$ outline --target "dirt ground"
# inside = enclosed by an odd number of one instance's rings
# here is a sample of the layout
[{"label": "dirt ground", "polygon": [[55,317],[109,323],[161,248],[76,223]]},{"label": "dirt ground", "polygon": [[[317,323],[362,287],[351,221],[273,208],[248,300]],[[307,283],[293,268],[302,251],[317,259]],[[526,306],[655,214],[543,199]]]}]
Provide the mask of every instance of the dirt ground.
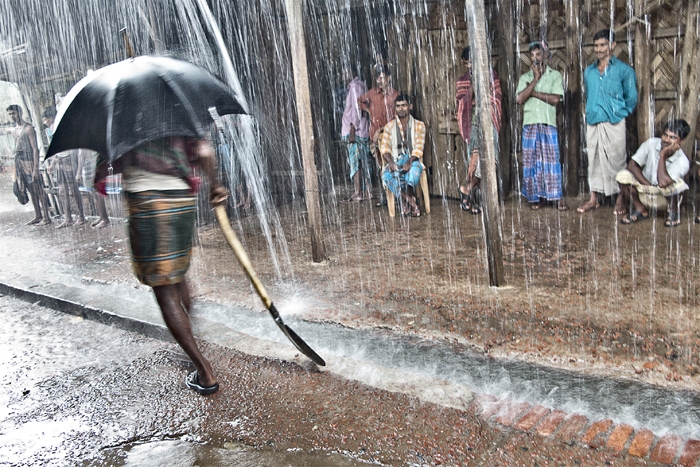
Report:
[{"label": "dirt ground", "polygon": [[[416,218],[388,217],[388,211],[367,201],[344,204],[335,195],[321,198],[327,261],[313,263],[303,200],[266,212],[259,209],[233,216],[233,227],[241,237],[259,275],[283,315],[295,313],[305,320],[331,322],[354,328],[387,328],[399,333],[446,340],[498,358],[513,358],[584,372],[633,378],[663,385],[697,390],[700,386],[698,288],[700,249],[700,226],[692,223],[694,213],[692,203],[682,206],[682,224],[673,230],[663,226],[663,214],[631,226],[622,226],[608,205],[581,216],[574,209],[581,200],[567,199],[572,209],[561,213],[551,206],[535,211],[516,198],[506,200],[502,212],[504,265],[507,285],[496,289],[488,286],[482,218],[461,211],[457,200],[431,198],[431,214]],[[2,210],[3,235],[24,236],[61,245],[53,253],[77,265],[99,262],[86,279],[139,285],[131,274],[123,220],[113,219],[113,227],[96,232],[83,225],[57,233],[53,227],[24,227],[32,213]],[[190,277],[194,298],[264,310],[217,226],[210,224],[200,227]],[[3,201],[10,202],[11,186],[7,173],[0,176]]]}]

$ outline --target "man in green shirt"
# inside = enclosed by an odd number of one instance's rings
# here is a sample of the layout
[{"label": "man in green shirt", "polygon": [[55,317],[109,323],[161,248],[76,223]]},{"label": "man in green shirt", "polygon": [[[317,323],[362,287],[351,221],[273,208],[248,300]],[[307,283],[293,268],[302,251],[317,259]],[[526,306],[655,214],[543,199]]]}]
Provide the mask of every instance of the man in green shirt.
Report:
[{"label": "man in green shirt", "polygon": [[526,197],[533,210],[538,209],[547,201],[556,201],[559,211],[569,210],[563,197],[562,180],[558,136],[556,125],[556,106],[561,100],[564,94],[562,75],[547,65],[550,55],[546,41],[530,43],[529,52],[532,64],[530,71],[520,77],[516,91],[518,104],[523,105],[523,138],[522,143],[523,163],[523,172],[522,195]]}]

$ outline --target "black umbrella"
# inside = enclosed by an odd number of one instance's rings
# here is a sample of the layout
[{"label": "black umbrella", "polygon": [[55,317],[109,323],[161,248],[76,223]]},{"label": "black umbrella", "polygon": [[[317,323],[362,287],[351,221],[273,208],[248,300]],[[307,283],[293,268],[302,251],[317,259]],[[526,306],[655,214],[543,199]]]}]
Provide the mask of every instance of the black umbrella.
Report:
[{"label": "black umbrella", "polygon": [[58,114],[56,127],[46,157],[71,149],[91,149],[105,156],[110,163],[123,154],[145,142],[170,136],[205,137],[212,118],[209,109],[215,108],[218,115],[233,114],[246,114],[245,110],[231,90],[202,68],[187,62],[165,57],[143,56],[125,60],[100,69],[79,81],[65,97]]}]

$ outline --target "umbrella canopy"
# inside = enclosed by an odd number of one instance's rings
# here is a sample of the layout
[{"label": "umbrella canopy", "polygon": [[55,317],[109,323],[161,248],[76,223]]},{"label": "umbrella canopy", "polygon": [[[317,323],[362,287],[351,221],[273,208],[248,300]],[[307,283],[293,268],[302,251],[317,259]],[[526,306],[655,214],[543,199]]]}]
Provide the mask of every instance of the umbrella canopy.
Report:
[{"label": "umbrella canopy", "polygon": [[187,62],[165,57],[142,56],[125,60],[105,67],[79,81],[64,98],[56,119],[56,127],[46,157],[71,149],[91,149],[100,153],[110,162],[145,142],[170,136],[205,137],[212,119],[209,109],[214,107],[218,115],[246,113],[232,91],[202,68]]}]

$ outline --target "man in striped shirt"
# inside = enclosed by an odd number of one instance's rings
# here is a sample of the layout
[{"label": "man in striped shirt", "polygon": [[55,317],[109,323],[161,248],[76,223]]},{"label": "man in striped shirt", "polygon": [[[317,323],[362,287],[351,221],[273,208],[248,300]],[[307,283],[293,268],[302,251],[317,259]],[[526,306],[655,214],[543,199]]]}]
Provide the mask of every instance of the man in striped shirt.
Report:
[{"label": "man in striped shirt", "polygon": [[415,187],[419,182],[423,169],[422,160],[425,142],[425,127],[424,123],[413,118],[410,114],[412,107],[411,98],[405,94],[399,94],[395,100],[395,111],[396,117],[385,126],[380,146],[382,157],[386,164],[382,176],[382,180],[400,202],[402,215],[416,217],[420,217],[420,209],[416,202]]}]

